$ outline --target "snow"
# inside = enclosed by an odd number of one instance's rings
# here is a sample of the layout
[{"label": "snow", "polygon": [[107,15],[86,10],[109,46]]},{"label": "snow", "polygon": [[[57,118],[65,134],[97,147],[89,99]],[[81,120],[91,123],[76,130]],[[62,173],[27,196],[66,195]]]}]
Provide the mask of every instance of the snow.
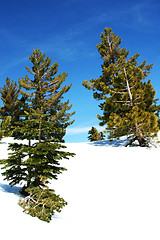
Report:
[{"label": "snow", "polygon": [[[68,151],[76,153],[75,157],[63,161],[63,166],[69,170],[60,175],[58,180],[53,180],[51,185],[56,191],[61,196],[68,202],[67,206],[63,208],[61,213],[55,215],[50,223],[43,222],[24,213],[22,209],[18,204],[19,196],[19,186],[10,187],[0,173],[0,234],[9,240],[9,238],[18,240],[23,239],[51,239],[62,240],[66,239],[73,240],[97,239],[104,240],[144,240],[160,240],[160,161],[159,157],[160,153],[160,148],[153,147],[149,148],[131,147],[125,148],[125,138],[118,141],[102,141],[90,143],[69,143],[65,144]],[[5,158],[8,154],[7,150],[8,142],[12,142],[11,138],[3,139],[4,144],[0,144],[1,159]]]}]

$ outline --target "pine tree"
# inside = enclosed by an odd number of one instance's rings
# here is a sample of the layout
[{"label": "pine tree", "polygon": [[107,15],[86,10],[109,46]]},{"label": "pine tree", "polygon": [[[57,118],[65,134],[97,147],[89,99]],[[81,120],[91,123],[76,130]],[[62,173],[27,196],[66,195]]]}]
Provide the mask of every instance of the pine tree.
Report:
[{"label": "pine tree", "polygon": [[[28,101],[32,103],[32,109],[38,109],[36,108],[43,109],[43,113],[47,113],[51,116],[50,119],[52,123],[55,127],[55,129],[61,129],[61,131],[47,133],[50,134],[46,137],[50,138],[54,137],[62,141],[63,138],[66,132],[66,128],[75,121],[69,121],[72,116],[75,112],[71,113],[66,112],[71,109],[72,105],[69,105],[69,100],[63,103],[62,101],[64,93],[67,93],[71,87],[72,83],[68,86],[61,87],[67,77],[66,73],[59,74],[55,76],[58,71],[58,66],[57,62],[51,65],[51,59],[48,57],[45,58],[45,54],[42,54],[38,49],[33,51],[33,55],[29,57],[33,65],[32,69],[30,69],[26,66],[27,71],[34,76],[34,80],[30,80],[28,76],[25,77],[25,79],[19,79],[19,83],[21,88],[20,94],[21,92],[22,96],[28,97]],[[28,90],[30,89],[34,91],[34,93],[30,94],[23,91],[22,92],[22,88]]]},{"label": "pine tree", "polygon": [[[38,201],[43,202],[43,198],[50,198],[59,199],[52,190],[48,189],[48,185],[51,179],[57,179],[59,174],[66,170],[65,168],[60,165],[61,159],[67,159],[74,156],[74,154],[63,150],[66,146],[61,144],[63,140],[62,138],[66,131],[66,127],[73,123],[73,121],[69,121],[71,116],[75,113],[68,113],[67,111],[71,109],[72,105],[69,105],[69,101],[62,103],[63,96],[71,87],[71,85],[62,87],[61,86],[65,80],[67,75],[65,73],[56,75],[58,71],[58,63],[51,64],[51,59],[40,52],[40,50],[34,50],[32,55],[29,57],[33,65],[32,70],[26,67],[27,71],[33,75],[33,79],[30,80],[28,76],[19,80],[19,84],[21,89],[20,92],[24,98],[26,97],[29,104],[29,108],[23,112],[21,117],[24,121],[18,121],[13,129],[15,135],[15,139],[27,139],[29,143],[14,143],[9,145],[9,150],[13,150],[8,158],[1,161],[4,165],[5,172],[3,174],[6,180],[8,180],[11,186],[23,183],[21,193],[27,196],[29,195],[34,195],[34,201],[30,201],[30,205],[31,209],[34,203]],[[37,216],[41,219],[47,222],[54,211],[48,212],[48,206],[42,210],[46,213],[44,220],[37,212]],[[49,203],[51,210],[53,207],[53,200]],[[64,206],[67,202],[63,201],[59,206]],[[28,210],[29,214],[34,215],[32,210]],[[21,205],[24,208],[26,199]],[[44,207],[44,204],[38,204],[38,206]],[[21,134],[16,135],[17,132]],[[36,142],[32,143],[34,139]]]},{"label": "pine tree", "polygon": [[[3,107],[0,108],[0,118],[5,121],[6,117],[10,117],[10,125],[8,125],[8,132],[10,129],[12,133],[12,131],[11,126],[15,126],[18,121],[22,121],[21,117],[20,117],[23,112],[28,109],[28,107],[27,98],[23,96],[20,95],[20,87],[18,87],[17,82],[13,83],[13,79],[11,82],[9,78],[6,78],[6,83],[3,88],[0,88],[1,98],[1,99],[3,103]],[[19,135],[18,131],[16,134]],[[13,137],[15,134],[16,133],[13,133]]]},{"label": "pine tree", "polygon": [[18,108],[19,110],[18,103],[17,105],[18,101],[19,91],[17,83],[13,83],[13,79],[11,82],[9,78],[6,78],[6,83],[3,88],[0,88],[1,97],[2,103],[3,101],[4,106],[0,108],[0,118],[3,119],[7,116],[10,116],[11,118],[11,124],[14,124],[14,122],[18,121],[19,115]]},{"label": "pine tree", "polygon": [[99,106],[103,112],[102,116],[97,115],[101,126],[107,124],[106,130],[109,134],[109,139],[118,138],[125,135],[131,138],[130,145],[136,140],[138,140],[140,146],[147,146],[150,138],[156,136],[159,129],[158,124],[157,112],[159,107],[156,105],[155,92],[150,80],[146,82],[144,81],[153,65],[146,65],[146,60],[139,65],[137,61],[139,54],[129,57],[129,52],[124,48],[120,48],[121,40],[119,36],[115,36],[111,28],[105,28],[105,32],[101,34],[101,43],[97,45],[98,50],[103,59],[102,70],[102,74],[98,79],[87,81],[83,81],[83,85],[88,89],[93,91],[93,97],[101,102]]},{"label": "pine tree", "polygon": [[97,129],[94,127],[92,127],[90,131],[89,129],[88,136],[89,134],[88,139],[91,141],[97,141],[104,140],[105,134],[104,136],[103,132],[101,132],[99,133]]}]

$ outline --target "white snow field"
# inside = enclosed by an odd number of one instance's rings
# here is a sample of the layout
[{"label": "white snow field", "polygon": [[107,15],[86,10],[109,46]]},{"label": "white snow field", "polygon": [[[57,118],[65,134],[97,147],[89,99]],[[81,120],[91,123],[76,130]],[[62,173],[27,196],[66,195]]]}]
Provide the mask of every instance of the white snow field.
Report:
[{"label": "white snow field", "polygon": [[[57,180],[52,181],[51,185],[56,191],[61,196],[68,202],[67,206],[63,208],[61,213],[55,215],[50,223],[43,222],[24,213],[22,208],[18,205],[19,195],[18,197],[19,185],[11,188],[6,181],[4,181],[0,171],[0,234],[3,239],[36,239],[40,240],[44,239],[69,240],[92,240],[96,239],[101,240],[160,240],[160,147],[143,148],[137,147],[124,147],[124,139],[110,143],[106,141],[88,143],[69,143],[65,144],[68,151],[76,153],[76,157],[62,161],[62,165],[69,170],[62,173]],[[0,158],[7,158],[7,142],[13,141],[9,138],[3,139],[4,144],[0,144]]]}]

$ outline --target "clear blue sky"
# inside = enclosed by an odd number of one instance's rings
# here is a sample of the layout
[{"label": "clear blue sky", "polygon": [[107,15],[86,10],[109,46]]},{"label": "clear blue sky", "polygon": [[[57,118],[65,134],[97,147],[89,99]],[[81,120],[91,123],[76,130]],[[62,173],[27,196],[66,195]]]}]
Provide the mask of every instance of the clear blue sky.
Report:
[{"label": "clear blue sky", "polygon": [[132,1],[118,0],[114,1],[102,0],[96,1],[92,0],[61,0],[57,1],[51,0],[30,0],[26,1],[18,0],[6,0],[1,2],[0,7],[0,87],[3,86],[7,77],[14,81],[18,81],[18,78],[24,77],[27,73],[25,65],[29,66],[30,62],[27,56],[31,55],[33,49],[39,49],[52,59],[54,62],[58,62],[59,66],[59,72],[67,72],[68,76],[66,80],[67,85],[72,83],[72,88],[66,95],[76,112],[74,116],[75,122],[68,130],[65,138],[67,142],[82,142],[87,141],[88,131],[92,126],[97,127],[99,122],[95,114],[100,113],[97,101],[92,98],[92,91],[89,91],[82,86],[82,81],[96,78],[100,76],[102,60],[97,50],[96,46],[100,41],[100,36],[105,27],[111,27],[113,31],[116,35],[120,35],[122,42],[121,46],[125,47],[130,51],[130,55],[140,53],[139,63],[145,59],[148,65],[153,62],[154,66],[149,77],[157,92],[157,97],[160,98],[160,46],[159,42],[160,36],[160,1],[136,0]]}]

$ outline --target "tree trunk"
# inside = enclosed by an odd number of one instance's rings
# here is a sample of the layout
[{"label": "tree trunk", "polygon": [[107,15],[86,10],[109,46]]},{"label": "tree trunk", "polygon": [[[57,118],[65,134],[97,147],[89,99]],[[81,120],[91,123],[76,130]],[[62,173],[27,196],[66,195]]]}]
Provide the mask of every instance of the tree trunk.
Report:
[{"label": "tree trunk", "polygon": [[125,146],[125,147],[132,146],[133,146],[133,143],[137,140],[139,144],[140,147],[149,147],[147,140],[144,139],[144,138],[140,136],[136,136],[130,140]]},{"label": "tree trunk", "polygon": [[147,141],[142,137],[141,136],[137,136],[137,139],[139,143],[139,146],[144,147],[148,147],[149,146]]},{"label": "tree trunk", "polygon": [[126,68],[124,67],[125,78],[127,86],[127,88],[130,100],[130,104],[131,108],[133,105],[133,101],[132,94],[130,89],[129,82],[127,77]]}]

